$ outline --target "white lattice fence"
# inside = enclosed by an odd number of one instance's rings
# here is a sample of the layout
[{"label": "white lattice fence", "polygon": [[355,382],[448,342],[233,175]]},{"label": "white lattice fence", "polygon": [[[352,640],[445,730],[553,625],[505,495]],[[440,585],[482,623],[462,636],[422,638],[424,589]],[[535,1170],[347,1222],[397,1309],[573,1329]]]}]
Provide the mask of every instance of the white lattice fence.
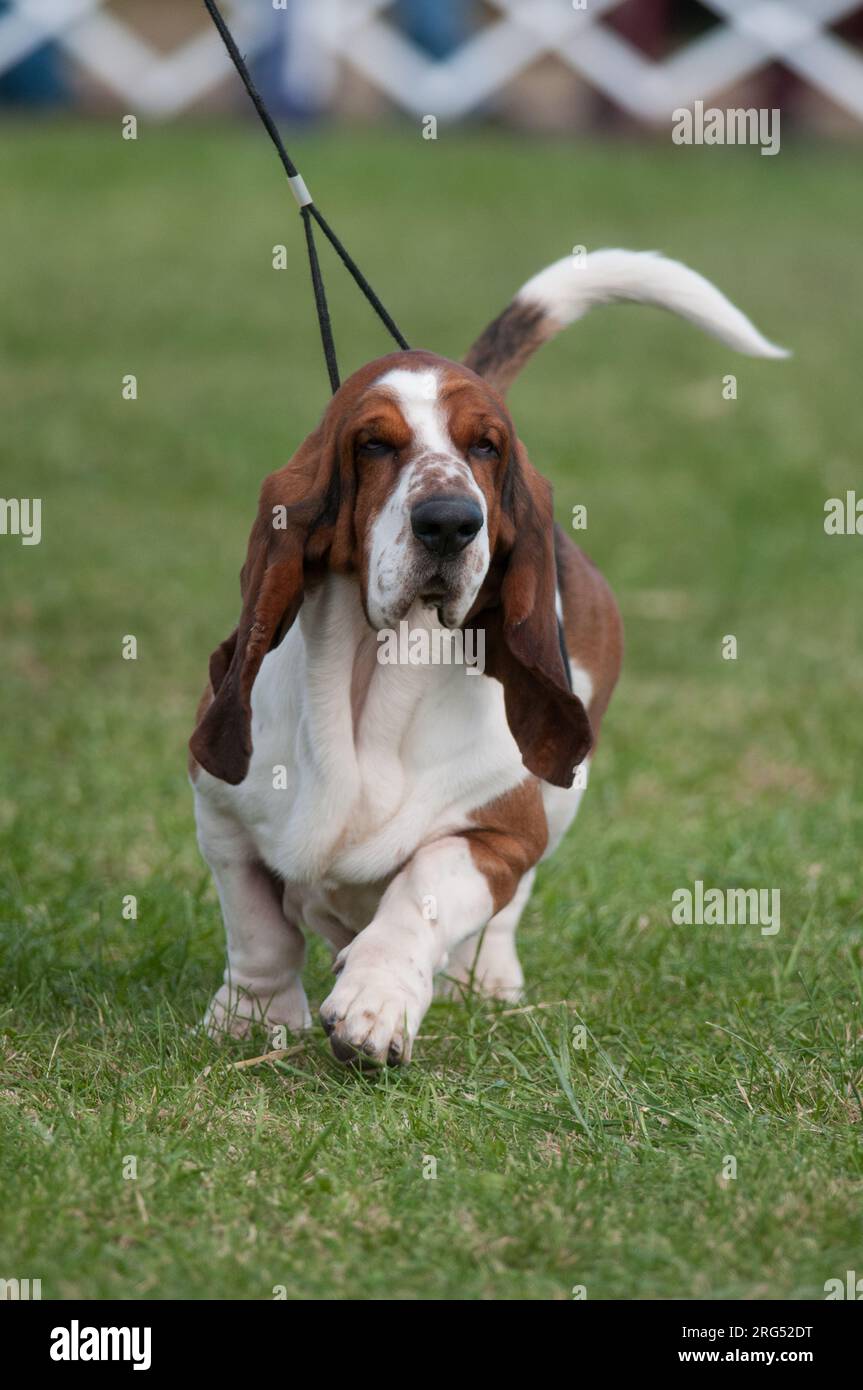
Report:
[{"label": "white lattice fence", "polygon": [[[343,64],[355,69],[399,107],[413,115],[455,120],[484,105],[541,56],[552,54],[630,115],[648,122],[665,122],[675,108],[710,98],[777,59],[801,79],[863,122],[863,59],[829,27],[860,8],[860,0],[700,0],[721,22],[659,63],[652,61],[602,21],[624,0],[491,0],[496,15],[444,62],[435,62],[401,33],[388,13],[393,0],[288,0],[286,9],[275,9],[271,0],[225,0],[224,10],[245,53],[254,54],[272,42],[280,23],[288,29],[283,79],[290,87],[313,84],[318,97],[334,90]],[[101,0],[16,0],[0,20],[0,73],[8,70],[50,38],[90,74],[114,92],[130,112],[159,117],[178,114],[224,80],[230,68],[216,33],[202,21],[201,31],[168,54],[159,53]]]}]

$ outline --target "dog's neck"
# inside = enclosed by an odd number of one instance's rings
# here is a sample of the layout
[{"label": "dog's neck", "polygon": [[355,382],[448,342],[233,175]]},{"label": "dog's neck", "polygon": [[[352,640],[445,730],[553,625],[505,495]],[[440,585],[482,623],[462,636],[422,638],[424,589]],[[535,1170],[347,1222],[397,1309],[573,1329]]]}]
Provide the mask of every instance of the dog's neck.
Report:
[{"label": "dog's neck", "polygon": [[[331,574],[307,596],[299,617],[305,656],[307,697],[305,711],[310,741],[317,749],[339,750],[340,768],[326,770],[337,773],[347,796],[360,794],[362,788],[374,788],[374,817],[382,822],[398,806],[405,790],[404,748],[420,705],[439,694],[448,683],[465,675],[450,666],[382,661],[382,637],[369,625],[363,609],[357,579]],[[438,626],[434,612],[416,603],[405,619],[412,631],[422,626],[430,631]]]},{"label": "dog's neck", "polygon": [[307,595],[299,617],[308,666],[308,676],[315,694],[331,705],[348,693],[351,715],[356,730],[365,722],[366,707],[373,716],[375,700],[385,700],[392,741],[398,741],[399,733],[409,719],[418,703],[444,680],[452,663],[429,660],[409,660],[405,640],[425,636],[429,651],[434,652],[453,637],[440,623],[433,608],[416,601],[395,630],[375,631],[365,616],[357,578],[330,574]]}]

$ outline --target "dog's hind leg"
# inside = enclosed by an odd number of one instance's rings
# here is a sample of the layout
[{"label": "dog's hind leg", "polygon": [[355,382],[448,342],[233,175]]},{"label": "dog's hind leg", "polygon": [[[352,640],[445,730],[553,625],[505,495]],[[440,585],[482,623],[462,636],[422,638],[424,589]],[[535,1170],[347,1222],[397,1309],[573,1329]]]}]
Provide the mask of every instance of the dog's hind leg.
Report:
[{"label": "dog's hind leg", "polygon": [[536,870],[532,869],[523,876],[511,901],[491,918],[484,931],[459,944],[451,953],[446,972],[438,979],[437,992],[439,997],[460,998],[473,987],[485,997],[516,1003],[523,995],[524,977],[516,949],[515,938],[517,927],[532,890]]}]

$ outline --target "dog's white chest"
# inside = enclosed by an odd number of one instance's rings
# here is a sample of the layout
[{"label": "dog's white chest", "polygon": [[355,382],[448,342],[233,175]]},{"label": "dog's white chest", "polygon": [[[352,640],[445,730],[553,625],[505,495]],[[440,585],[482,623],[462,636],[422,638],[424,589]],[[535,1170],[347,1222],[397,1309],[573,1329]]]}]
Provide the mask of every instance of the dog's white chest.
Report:
[{"label": "dog's white chest", "polygon": [[525,775],[518,748],[507,726],[500,683],[459,665],[383,664],[377,660],[380,647],[364,620],[355,583],[333,575],[305,603],[300,620],[264,661],[252,692],[253,753],[247,778],[236,788],[207,778],[207,791],[236,811],[265,863],[291,884],[370,884],[386,881],[425,841],[466,826],[470,813],[519,782]]}]

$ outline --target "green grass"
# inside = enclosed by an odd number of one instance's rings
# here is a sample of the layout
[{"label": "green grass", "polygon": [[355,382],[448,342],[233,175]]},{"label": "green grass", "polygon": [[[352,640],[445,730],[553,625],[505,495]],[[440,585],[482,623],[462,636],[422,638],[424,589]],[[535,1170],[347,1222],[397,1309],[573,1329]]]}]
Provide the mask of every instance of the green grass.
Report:
[{"label": "green grass", "polygon": [[[580,821],[541,877],[519,937],[534,1011],[436,1003],[408,1071],[361,1078],[338,1067],[319,1032],[281,1063],[235,1069],[267,1039],[219,1048],[191,1032],[222,972],[223,939],[215,895],[195,845],[184,751],[209,652],[236,620],[238,570],[261,476],[287,458],[328,398],[296,218],[269,145],[253,128],[144,128],[136,145],[108,129],[6,127],[0,136],[3,218],[3,495],[43,497],[43,543],[33,548],[3,536],[2,973],[0,980],[0,1276],[42,1278],[44,1297],[271,1297],[274,1285],[315,1298],[567,1299],[582,1284],[591,1298],[812,1298],[861,1260],[861,807],[852,785],[861,757],[859,615],[862,538],[824,536],[823,501],[861,484],[859,423],[863,204],[857,152],[786,148],[770,161],[753,151],[525,142],[496,135],[318,134],[293,141],[308,181],[413,343],[456,356],[524,278],[577,243],[658,247],[709,274],[796,356],[786,364],[750,362],[649,309],[600,313],[548,348],[512,392],[512,408],[535,463],[554,480],[559,518],[587,503],[586,547],[610,578],[626,618],[628,654]],[[671,926],[671,893],[701,877],[710,886],[779,887],[782,929]],[[384,333],[335,262],[328,278],[343,371],[388,348]],[[329,990],[328,952],[313,943],[306,983],[314,1008]],[[120,400],[123,374],[138,375],[138,401]],[[722,375],[738,375],[738,401],[722,401]],[[271,247],[288,245],[289,270],[271,269]],[[738,636],[739,660],[720,659],[723,635]],[[138,895],[138,921],[121,919],[123,895]],[[138,637],[138,661],[120,659],[125,633]],[[138,1180],[123,1179],[126,1155],[137,1156]],[[437,1159],[437,1179],[423,1180],[424,1155]],[[721,1178],[727,1155],[737,1158],[737,1180]]]}]

